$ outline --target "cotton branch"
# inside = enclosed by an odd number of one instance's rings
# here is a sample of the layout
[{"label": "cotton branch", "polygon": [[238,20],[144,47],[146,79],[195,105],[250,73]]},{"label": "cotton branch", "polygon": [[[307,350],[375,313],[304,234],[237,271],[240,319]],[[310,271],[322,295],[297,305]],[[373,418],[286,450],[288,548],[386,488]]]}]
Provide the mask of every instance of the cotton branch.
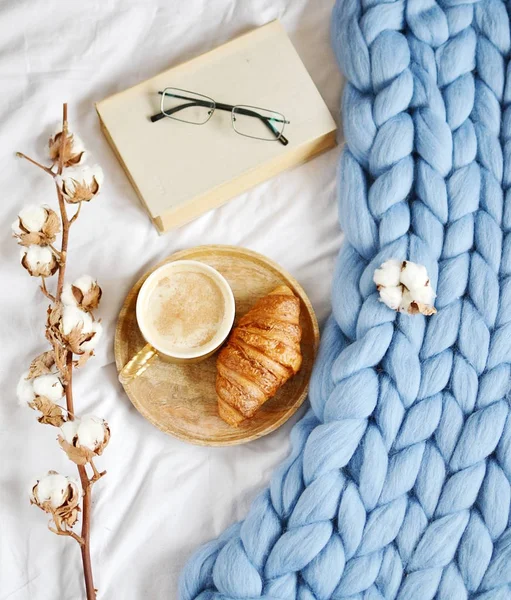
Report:
[{"label": "cotton branch", "polygon": [[[39,412],[39,422],[60,428],[58,441],[70,460],[78,466],[79,481],[50,471],[36,482],[32,489],[31,502],[52,516],[52,525],[48,526],[56,535],[70,537],[80,544],[87,600],[96,600],[90,552],[91,497],[92,485],[107,473],[99,472],[93,460],[102,453],[110,438],[110,432],[107,422],[92,415],[76,417],[73,394],[73,367],[83,366],[92,355],[102,333],[101,323],[93,315],[101,297],[101,289],[91,276],[83,276],[71,283],[65,283],[70,226],[78,220],[83,202],[89,203],[99,192],[103,181],[103,173],[98,166],[90,167],[83,165],[87,153],[79,137],[68,131],[67,104],[63,104],[62,124],[49,141],[50,166],[46,166],[20,152],[15,153],[52,177],[55,183],[58,207],[58,214],[46,205],[25,207],[19,214],[12,228],[14,236],[22,247],[22,266],[32,275],[41,279],[40,290],[50,302],[46,326],[46,337],[53,348],[35,358],[27,371],[21,377],[17,389],[18,401]],[[56,290],[52,293],[47,286],[47,278],[57,274]],[[81,536],[71,530],[82,512]],[[70,203],[78,206],[70,219],[67,210]],[[59,250],[54,246],[57,234],[61,234]],[[89,464],[93,473],[90,478],[85,467]],[[65,408],[59,404],[65,398]]]}]

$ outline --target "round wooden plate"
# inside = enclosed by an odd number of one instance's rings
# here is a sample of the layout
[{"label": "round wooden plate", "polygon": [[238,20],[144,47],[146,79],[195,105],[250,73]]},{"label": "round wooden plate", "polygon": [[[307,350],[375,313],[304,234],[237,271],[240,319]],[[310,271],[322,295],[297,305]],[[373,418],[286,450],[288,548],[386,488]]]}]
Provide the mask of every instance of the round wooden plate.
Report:
[{"label": "round wooden plate", "polygon": [[184,259],[201,261],[217,269],[228,281],[233,291],[236,303],[236,320],[250,309],[256,301],[281,284],[288,285],[301,300],[301,314],[300,323],[303,331],[301,345],[303,361],[300,371],[279,390],[275,397],[266,402],[252,419],[247,420],[237,428],[227,425],[218,415],[215,387],[216,371],[216,355],[196,364],[172,364],[156,357],[144,373],[124,386],[127,394],[133,404],[142,415],[161,430],[183,440],[200,445],[221,446],[245,443],[270,433],[290,418],[304,401],[319,341],[319,331],[316,317],[309,300],[299,283],[275,263],[255,252],[234,246],[208,245],[180,251],[161,262],[139,279],[127,296],[118,319],[115,338],[115,354],[117,369],[121,370],[131,357],[142,348],[145,342],[136,323],[135,308],[138,292],[143,282],[152,271],[168,262]]}]

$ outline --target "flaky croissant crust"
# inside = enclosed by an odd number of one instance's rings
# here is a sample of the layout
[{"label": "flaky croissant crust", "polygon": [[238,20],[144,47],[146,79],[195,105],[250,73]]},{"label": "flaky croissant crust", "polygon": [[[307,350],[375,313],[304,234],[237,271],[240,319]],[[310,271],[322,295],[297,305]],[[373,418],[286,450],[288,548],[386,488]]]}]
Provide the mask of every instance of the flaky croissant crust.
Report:
[{"label": "flaky croissant crust", "polygon": [[218,355],[216,387],[218,398],[219,414],[227,423],[236,426],[245,419],[252,417],[259,407],[276,393],[281,386],[300,369],[302,358],[300,347],[302,331],[299,324],[300,310],[300,301],[288,286],[280,286],[258,301],[250,311],[242,317],[230,336],[227,343]]}]

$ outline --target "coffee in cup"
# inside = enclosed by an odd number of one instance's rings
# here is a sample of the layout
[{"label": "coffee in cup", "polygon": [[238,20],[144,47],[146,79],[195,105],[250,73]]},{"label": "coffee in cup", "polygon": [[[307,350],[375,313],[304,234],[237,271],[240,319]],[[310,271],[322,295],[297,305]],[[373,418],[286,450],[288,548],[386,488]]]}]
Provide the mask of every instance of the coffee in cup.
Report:
[{"label": "coffee in cup", "polygon": [[166,359],[175,362],[188,362],[201,360],[212,354],[225,340],[230,331],[234,320],[235,308],[232,290],[223,276],[213,268],[201,262],[190,260],[182,260],[164,264],[150,274],[141,287],[137,300],[136,309],[137,322],[147,344],[122,370],[119,377],[121,381],[125,382],[144,371],[152,357],[157,354]]}]

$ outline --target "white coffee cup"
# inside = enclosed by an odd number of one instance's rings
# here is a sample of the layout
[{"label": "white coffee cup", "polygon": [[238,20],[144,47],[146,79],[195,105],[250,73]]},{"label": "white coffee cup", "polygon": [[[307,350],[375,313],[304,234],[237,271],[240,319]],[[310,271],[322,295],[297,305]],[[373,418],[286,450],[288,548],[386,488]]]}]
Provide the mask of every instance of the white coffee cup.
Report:
[{"label": "white coffee cup", "polygon": [[137,323],[147,344],[124,366],[119,375],[120,382],[125,383],[144,372],[149,365],[152,358],[157,355],[170,362],[197,362],[210,356],[224,343],[233,325],[235,314],[235,303],[233,293],[227,281],[216,269],[202,262],[190,260],[181,260],[167,263],[152,272],[144,282],[137,297],[136,310]]}]

